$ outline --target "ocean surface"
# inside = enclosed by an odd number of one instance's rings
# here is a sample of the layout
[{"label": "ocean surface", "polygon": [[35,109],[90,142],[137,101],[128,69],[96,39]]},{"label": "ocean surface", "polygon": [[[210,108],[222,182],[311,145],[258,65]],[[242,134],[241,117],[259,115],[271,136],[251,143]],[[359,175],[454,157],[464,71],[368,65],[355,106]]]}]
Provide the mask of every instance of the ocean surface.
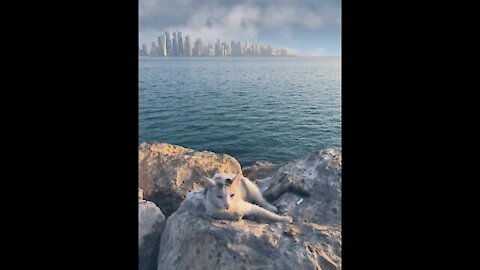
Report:
[{"label": "ocean surface", "polygon": [[171,143],[198,150],[207,150],[231,155],[237,159],[243,167],[253,164],[256,160],[267,160],[274,163],[280,163],[301,157],[313,151],[329,147],[341,147],[341,57],[237,57],[215,58],[160,58],[140,57],[139,62],[139,143],[146,141],[154,141]]}]

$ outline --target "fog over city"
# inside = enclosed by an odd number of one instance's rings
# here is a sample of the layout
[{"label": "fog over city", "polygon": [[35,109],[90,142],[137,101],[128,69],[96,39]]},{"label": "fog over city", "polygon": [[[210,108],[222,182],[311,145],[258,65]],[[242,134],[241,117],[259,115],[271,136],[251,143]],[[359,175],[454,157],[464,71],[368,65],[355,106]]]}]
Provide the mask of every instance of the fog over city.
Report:
[{"label": "fog over city", "polygon": [[[191,44],[192,56],[195,52],[207,55],[213,50],[213,55],[224,54],[233,55],[237,54],[268,55],[280,55],[284,53],[291,55],[340,55],[341,41],[341,1],[337,0],[267,0],[263,1],[243,0],[228,1],[212,0],[180,0],[176,1],[156,0],[139,0],[139,54],[151,52],[152,41],[158,46],[162,35],[169,34],[173,44],[173,32],[179,42],[178,32],[182,32],[182,46],[185,46],[185,39],[188,35]],[[195,42],[201,38],[203,51],[195,50]],[[142,52],[144,43],[147,48],[147,52]],[[160,48],[155,48],[159,54]]]}]

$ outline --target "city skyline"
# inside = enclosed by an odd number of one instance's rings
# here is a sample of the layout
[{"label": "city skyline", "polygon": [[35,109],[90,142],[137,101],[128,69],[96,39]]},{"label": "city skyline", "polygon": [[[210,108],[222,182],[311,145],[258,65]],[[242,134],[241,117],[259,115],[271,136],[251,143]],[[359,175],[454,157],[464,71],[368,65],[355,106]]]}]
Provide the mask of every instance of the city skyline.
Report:
[{"label": "city skyline", "polygon": [[253,42],[260,44],[269,44],[273,47],[286,49],[289,53],[300,56],[305,55],[330,55],[341,56],[341,0],[266,0],[262,1],[246,0],[184,0],[178,1],[156,0],[139,0],[139,45],[144,44],[148,45],[162,33],[166,31],[172,32],[178,29],[190,35],[191,43],[196,41],[191,37],[201,37],[204,44],[215,44],[218,37],[227,42],[234,40]]},{"label": "city skyline", "polygon": [[265,47],[261,44],[245,41],[244,43],[232,40],[229,43],[225,41],[221,42],[218,38],[213,46],[209,43],[205,47],[202,38],[198,37],[194,42],[193,46],[189,35],[186,35],[183,39],[181,31],[177,30],[172,32],[172,38],[170,38],[170,32],[167,31],[156,38],[157,44],[154,40],[150,42],[150,51],[144,43],[139,49],[139,56],[173,57],[207,56],[293,56],[288,54],[286,49],[282,48],[279,49],[273,48],[269,45]]}]

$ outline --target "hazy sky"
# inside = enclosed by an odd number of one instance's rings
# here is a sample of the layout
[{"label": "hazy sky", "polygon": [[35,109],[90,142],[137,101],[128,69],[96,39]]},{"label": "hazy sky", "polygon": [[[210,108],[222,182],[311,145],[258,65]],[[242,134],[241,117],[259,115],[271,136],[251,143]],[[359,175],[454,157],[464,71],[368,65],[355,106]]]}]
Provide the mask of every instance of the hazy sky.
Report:
[{"label": "hazy sky", "polygon": [[139,0],[139,44],[146,44],[150,49],[150,43],[166,31],[181,30],[183,37],[189,34],[192,44],[196,38],[202,38],[205,45],[209,43],[213,45],[217,38],[230,44],[231,40],[246,42],[255,42],[265,46],[269,44],[275,48],[283,47],[294,53],[301,54],[324,55],[340,55],[341,47],[341,0],[202,0]]}]

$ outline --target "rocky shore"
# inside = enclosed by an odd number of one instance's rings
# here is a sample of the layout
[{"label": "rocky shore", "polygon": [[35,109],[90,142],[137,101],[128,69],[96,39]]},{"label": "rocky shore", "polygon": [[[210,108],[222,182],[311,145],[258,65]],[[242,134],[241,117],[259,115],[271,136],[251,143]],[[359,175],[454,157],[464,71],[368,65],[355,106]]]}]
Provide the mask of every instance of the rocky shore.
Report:
[{"label": "rocky shore", "polygon": [[[242,168],[236,159],[228,155],[204,151],[198,151],[164,143],[142,143],[139,148],[139,230],[139,270],[200,269],[341,269],[341,171],[342,167],[341,150],[332,148],[316,151],[302,158],[282,164],[275,164],[265,161],[258,161],[254,165]],[[238,173],[242,169],[244,176],[257,183],[267,200],[278,207],[281,215],[288,214],[294,218],[293,224],[284,224],[280,223],[266,224],[248,220],[235,221],[213,220],[204,215],[205,210],[196,191],[203,188],[199,178],[203,176],[211,176],[216,172]]]}]

